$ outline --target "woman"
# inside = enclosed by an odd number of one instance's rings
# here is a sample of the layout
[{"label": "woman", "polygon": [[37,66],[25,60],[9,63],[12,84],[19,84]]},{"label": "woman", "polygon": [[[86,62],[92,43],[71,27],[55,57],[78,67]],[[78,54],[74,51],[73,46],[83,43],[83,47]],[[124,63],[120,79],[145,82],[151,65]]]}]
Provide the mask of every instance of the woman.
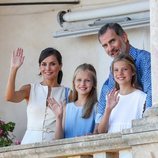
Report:
[{"label": "woman", "polygon": [[19,90],[15,90],[15,80],[17,72],[20,67],[23,63],[24,59],[23,50],[22,48],[19,48],[15,51],[14,51],[12,56],[10,72],[7,85],[5,97],[7,101],[15,102],[18,103],[24,100],[26,100],[28,106],[27,107],[27,129],[21,143],[22,144],[34,143],[39,142],[50,141],[54,139],[55,131],[55,126],[56,120],[55,115],[52,110],[48,107],[47,99],[50,97],[54,98],[59,102],[63,102],[68,101],[68,88],[66,88],[60,85],[62,78],[62,70],[61,72],[62,64],[62,57],[61,55],[56,49],[52,48],[47,48],[42,51],[39,58],[39,62],[40,76],[41,74],[43,79],[40,83],[30,84],[23,85]]}]

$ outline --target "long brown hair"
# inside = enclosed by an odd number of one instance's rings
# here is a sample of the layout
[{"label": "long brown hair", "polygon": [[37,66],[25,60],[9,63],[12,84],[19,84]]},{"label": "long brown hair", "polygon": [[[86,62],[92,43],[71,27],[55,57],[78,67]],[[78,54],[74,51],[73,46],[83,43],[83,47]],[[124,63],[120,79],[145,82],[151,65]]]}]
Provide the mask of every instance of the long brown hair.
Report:
[{"label": "long brown hair", "polygon": [[[129,55],[125,53],[122,53],[120,54],[116,57],[114,59],[112,63],[112,67],[111,65],[112,70],[112,74],[114,74],[114,64],[119,61],[123,61],[127,63],[131,67],[132,71],[134,74],[132,77],[131,84],[131,86],[137,89],[141,89],[138,83],[137,78],[136,68],[133,58]],[[120,89],[119,85],[115,80],[115,87],[118,91]]]},{"label": "long brown hair", "polygon": [[73,88],[72,92],[70,96],[70,100],[74,102],[78,100],[78,93],[75,88],[75,82],[74,84],[76,77],[77,73],[80,71],[87,71],[87,69],[90,73],[92,77],[93,82],[93,86],[87,98],[87,101],[84,106],[83,111],[82,118],[86,118],[90,117],[90,116],[95,104],[96,104],[97,100],[97,82],[96,71],[94,67],[90,64],[85,63],[80,65],[76,68],[76,69],[74,73],[73,80]]}]

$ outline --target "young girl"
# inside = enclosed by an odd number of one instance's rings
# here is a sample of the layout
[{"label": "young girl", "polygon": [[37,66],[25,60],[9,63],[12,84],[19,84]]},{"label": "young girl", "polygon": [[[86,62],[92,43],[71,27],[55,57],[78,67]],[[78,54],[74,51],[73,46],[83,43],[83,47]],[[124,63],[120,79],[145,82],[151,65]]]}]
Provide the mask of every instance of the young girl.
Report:
[{"label": "young girl", "polygon": [[116,57],[112,63],[112,71],[115,81],[116,88],[109,93],[107,97],[107,102],[105,111],[100,123],[99,122],[98,131],[99,133],[110,132],[118,132],[122,130],[122,129],[131,128],[132,122],[133,119],[137,119],[142,118],[142,116],[144,109],[145,105],[146,95],[143,91],[139,90],[138,83],[137,85],[136,68],[133,59],[129,55],[123,54],[121,54],[117,57]]},{"label": "young girl", "polygon": [[64,87],[60,85],[62,78],[62,57],[60,53],[60,52],[53,48],[47,48],[42,51],[39,58],[39,63],[40,75],[42,76],[42,80],[39,84],[39,82],[32,84],[27,84],[22,86],[19,90],[15,90],[15,80],[18,69],[20,68],[23,63],[24,59],[23,50],[22,48],[19,48],[15,51],[14,51],[12,56],[10,72],[7,85],[5,97],[7,101],[15,102],[17,103],[26,100],[27,104],[27,129],[21,143],[22,144],[34,143],[39,142],[50,141],[54,139],[55,131],[56,131],[55,126],[55,124],[56,120],[55,115],[51,109],[48,106],[47,98],[49,97],[53,97],[58,101],[64,101],[68,99],[68,97],[67,88]]},{"label": "young girl", "polygon": [[[52,109],[56,115],[56,121],[57,119],[56,125],[56,129],[58,129],[57,136],[56,134],[56,139],[65,138],[69,138],[78,136],[82,136],[86,135],[91,134],[94,132],[95,124],[96,106],[97,102],[97,89],[96,91],[97,85],[96,72],[93,66],[89,64],[83,64],[79,66],[76,68],[73,79],[73,89],[71,97],[71,103],[68,103],[64,109],[62,108],[63,106],[58,104],[55,100],[56,99],[49,99],[49,105]],[[62,122],[63,120],[63,124],[62,126]]]}]

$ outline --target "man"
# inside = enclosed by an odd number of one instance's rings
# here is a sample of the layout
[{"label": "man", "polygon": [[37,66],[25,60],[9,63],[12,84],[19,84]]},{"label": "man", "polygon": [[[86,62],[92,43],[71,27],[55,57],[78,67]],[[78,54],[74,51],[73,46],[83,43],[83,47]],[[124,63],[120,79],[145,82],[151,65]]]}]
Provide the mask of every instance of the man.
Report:
[{"label": "man", "polygon": [[[146,108],[148,108],[152,106],[151,86],[151,60],[150,53],[144,50],[140,50],[131,46],[128,40],[127,34],[126,33],[120,25],[116,23],[110,23],[105,25],[100,29],[98,33],[98,37],[99,41],[105,50],[106,53],[113,58],[120,54],[121,53],[128,53],[134,59],[137,70],[137,74],[138,82],[142,89],[147,95],[146,104]],[[106,97],[107,93],[111,91],[114,87],[114,81],[112,73],[110,73],[108,78],[103,85],[102,88],[99,101],[98,108],[98,112],[96,118],[96,123],[99,123],[102,116],[104,112],[106,104]]]}]

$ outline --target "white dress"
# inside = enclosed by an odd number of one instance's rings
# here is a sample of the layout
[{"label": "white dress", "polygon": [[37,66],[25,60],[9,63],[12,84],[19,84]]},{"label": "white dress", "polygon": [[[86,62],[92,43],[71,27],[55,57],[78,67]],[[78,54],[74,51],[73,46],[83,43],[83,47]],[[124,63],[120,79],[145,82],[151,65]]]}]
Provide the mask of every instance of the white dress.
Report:
[{"label": "white dress", "polygon": [[123,129],[131,128],[132,124],[132,120],[137,119],[138,119],[142,118],[144,107],[144,106],[146,99],[146,93],[143,92],[139,90],[137,90],[127,95],[120,95],[119,93],[119,101],[118,103],[112,111],[109,120],[109,125],[108,132],[110,133],[115,132],[119,132]]},{"label": "white dress", "polygon": [[[52,141],[54,137],[55,131],[55,126],[56,120],[55,115],[51,109],[50,108],[46,106],[46,102],[48,94],[48,86],[44,86],[39,83],[35,83],[37,84],[31,84],[30,95],[28,104],[27,109],[27,129],[23,138],[21,144],[26,144],[39,142]],[[60,87],[53,87],[51,90],[51,92],[50,97],[54,97],[57,102],[64,101],[65,101],[68,96],[67,93],[68,95],[67,91],[68,89],[62,86]]]}]

